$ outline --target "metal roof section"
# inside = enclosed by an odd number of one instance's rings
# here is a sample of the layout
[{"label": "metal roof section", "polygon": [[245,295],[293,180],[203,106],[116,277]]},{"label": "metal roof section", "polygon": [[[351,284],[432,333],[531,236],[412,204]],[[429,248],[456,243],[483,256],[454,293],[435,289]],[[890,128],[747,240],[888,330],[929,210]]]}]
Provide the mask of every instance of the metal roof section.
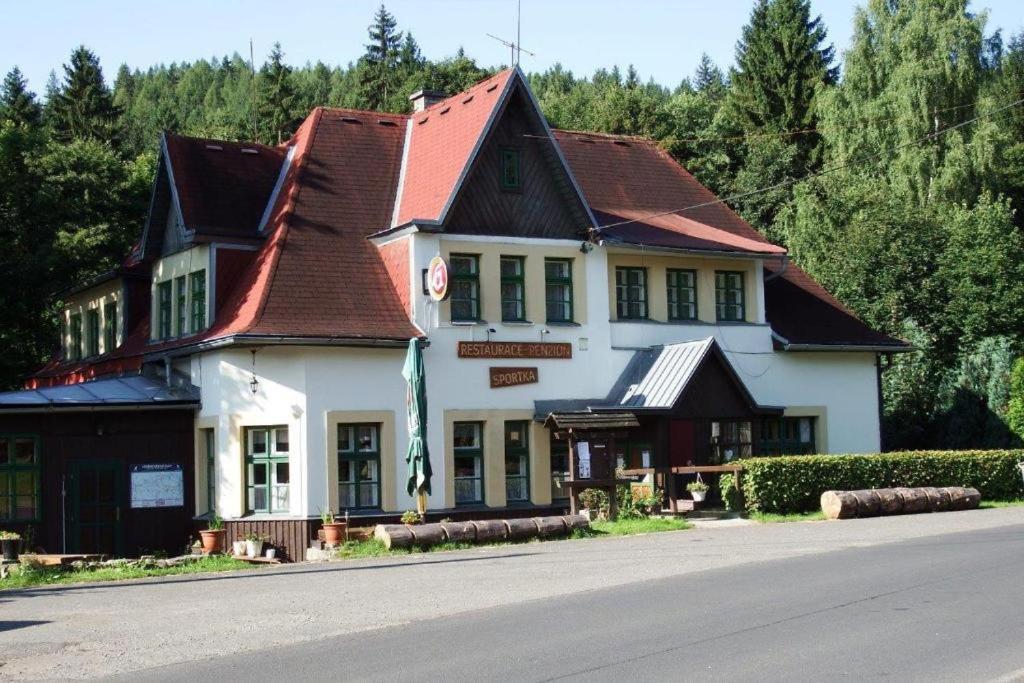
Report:
[{"label": "metal roof section", "polygon": [[610,392],[606,405],[618,408],[669,410],[673,407],[714,344],[714,337],[701,340],[672,344],[636,352]]},{"label": "metal roof section", "polygon": [[600,413],[582,412],[551,412],[546,421],[546,426],[554,426],[558,429],[587,430],[616,429],[640,427],[640,423],[633,412],[604,412]]},{"label": "metal roof section", "polygon": [[199,388],[191,385],[183,386],[169,386],[163,379],[139,375],[100,379],[71,385],[57,386],[0,393],[0,410],[20,409],[24,410],[43,409],[111,407],[149,407],[198,405],[200,401]]}]

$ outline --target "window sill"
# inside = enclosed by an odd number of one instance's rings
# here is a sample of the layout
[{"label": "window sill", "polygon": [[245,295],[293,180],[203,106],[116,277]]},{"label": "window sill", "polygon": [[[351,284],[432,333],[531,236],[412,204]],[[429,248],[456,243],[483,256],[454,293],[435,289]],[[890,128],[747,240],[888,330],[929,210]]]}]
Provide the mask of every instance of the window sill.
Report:
[{"label": "window sill", "polygon": [[580,323],[572,321],[547,321],[545,324],[549,326],[556,327],[581,327]]},{"label": "window sill", "polygon": [[531,327],[535,325],[534,321],[526,320],[512,320],[504,321],[504,320],[500,323],[504,326],[519,327]]},{"label": "window sill", "polygon": [[483,320],[453,320],[448,322],[451,327],[470,327],[488,325],[487,321]]}]

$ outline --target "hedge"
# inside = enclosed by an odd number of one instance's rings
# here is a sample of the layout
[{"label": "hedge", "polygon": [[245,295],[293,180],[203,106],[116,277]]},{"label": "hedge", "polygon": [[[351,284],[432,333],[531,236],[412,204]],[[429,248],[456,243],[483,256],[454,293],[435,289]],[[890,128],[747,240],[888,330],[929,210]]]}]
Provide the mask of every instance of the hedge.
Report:
[{"label": "hedge", "polygon": [[967,486],[979,489],[983,500],[1008,500],[1024,497],[1024,486],[1018,462],[1024,461],[1024,450],[990,450],[986,451],[917,451],[862,455],[827,455],[764,457],[743,460],[742,487],[746,510],[773,513],[808,512],[819,508],[821,494],[828,490],[848,490],[895,487],[944,486]]}]

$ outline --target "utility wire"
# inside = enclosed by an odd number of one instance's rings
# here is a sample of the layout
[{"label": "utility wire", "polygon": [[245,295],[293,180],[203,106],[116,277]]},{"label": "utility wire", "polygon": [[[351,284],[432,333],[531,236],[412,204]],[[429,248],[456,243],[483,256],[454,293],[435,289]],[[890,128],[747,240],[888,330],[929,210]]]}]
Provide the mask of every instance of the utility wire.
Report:
[{"label": "utility wire", "polygon": [[[714,205],[736,201],[754,195],[786,187],[847,168],[861,162],[881,158],[881,153],[871,157],[849,160],[799,178],[789,179],[764,187],[723,198],[717,198],[713,200],[672,210],[659,212],[640,217],[597,226],[598,230],[641,222],[650,219]],[[995,115],[1024,103],[1024,97],[996,109],[983,113],[964,121],[933,132],[915,140],[894,147],[892,151],[897,151],[924,143],[936,139],[949,132],[966,126],[988,117]]]}]

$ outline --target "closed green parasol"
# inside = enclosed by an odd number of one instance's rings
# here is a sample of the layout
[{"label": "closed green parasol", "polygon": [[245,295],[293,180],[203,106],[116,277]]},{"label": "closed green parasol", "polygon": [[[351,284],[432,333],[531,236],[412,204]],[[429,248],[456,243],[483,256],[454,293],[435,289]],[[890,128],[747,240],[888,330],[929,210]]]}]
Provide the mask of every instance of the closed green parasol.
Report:
[{"label": "closed green parasol", "polygon": [[417,497],[418,512],[424,514],[426,506],[426,495],[431,493],[430,482],[432,473],[427,442],[427,402],[424,365],[422,353],[416,337],[409,340],[408,350],[402,374],[407,383],[407,416],[409,443],[406,459],[408,470],[407,492]]}]

